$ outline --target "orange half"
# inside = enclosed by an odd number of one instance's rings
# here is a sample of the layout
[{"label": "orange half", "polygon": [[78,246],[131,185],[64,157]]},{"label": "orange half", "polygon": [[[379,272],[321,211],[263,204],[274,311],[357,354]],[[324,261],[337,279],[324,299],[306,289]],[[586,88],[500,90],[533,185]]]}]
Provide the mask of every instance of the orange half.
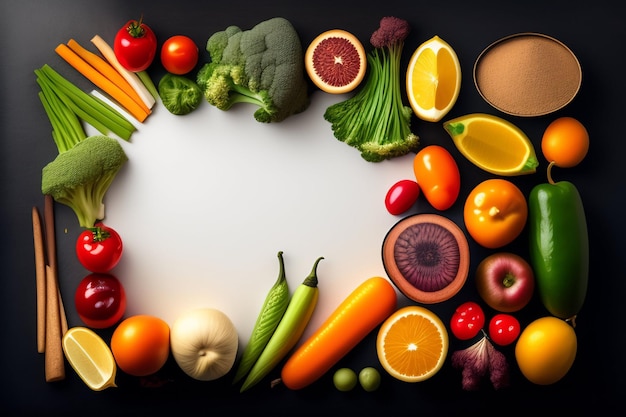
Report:
[{"label": "orange half", "polygon": [[385,370],[396,379],[407,382],[421,382],[434,376],[442,367],[446,359],[449,345],[448,334],[444,324],[436,314],[427,308],[420,306],[411,305],[399,309],[383,322],[379,331],[376,344],[379,361]]}]

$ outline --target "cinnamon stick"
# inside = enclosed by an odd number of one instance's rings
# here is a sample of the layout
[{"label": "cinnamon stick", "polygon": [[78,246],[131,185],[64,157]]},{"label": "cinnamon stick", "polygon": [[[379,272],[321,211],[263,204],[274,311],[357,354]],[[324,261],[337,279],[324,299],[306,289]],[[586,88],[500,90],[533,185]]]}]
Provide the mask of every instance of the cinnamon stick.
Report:
[{"label": "cinnamon stick", "polygon": [[46,265],[44,245],[43,230],[41,223],[41,219],[39,211],[37,207],[33,207],[32,212],[33,231],[36,274],[36,295],[37,317],[37,352],[42,354],[45,350],[46,311]]},{"label": "cinnamon stick", "polygon": [[[52,270],[56,279],[58,276],[57,259],[54,208],[54,198],[50,195],[44,195],[44,219],[46,239],[45,241],[46,245],[47,263]],[[66,333],[68,326],[65,311],[57,281],[56,285],[57,287],[59,311],[61,324],[62,334]]]},{"label": "cinnamon stick", "polygon": [[55,273],[57,270],[56,244],[54,210],[54,201],[52,195],[44,195],[44,218],[46,241],[45,240],[47,257],[47,263]]},{"label": "cinnamon stick", "polygon": [[57,282],[57,278],[51,266],[47,264],[46,269],[46,292],[47,296],[46,321],[45,369],[45,377],[47,382],[53,382],[65,379],[65,370],[64,355],[62,347],[61,321]]},{"label": "cinnamon stick", "polygon": [[44,206],[44,212],[45,246],[47,258],[46,273],[46,320],[45,343],[45,377],[47,382],[53,382],[65,379],[65,370],[64,353],[62,347],[62,338],[67,328],[67,322],[58,281],[56,253],[56,242],[54,208],[54,201],[51,195],[45,195]]}]

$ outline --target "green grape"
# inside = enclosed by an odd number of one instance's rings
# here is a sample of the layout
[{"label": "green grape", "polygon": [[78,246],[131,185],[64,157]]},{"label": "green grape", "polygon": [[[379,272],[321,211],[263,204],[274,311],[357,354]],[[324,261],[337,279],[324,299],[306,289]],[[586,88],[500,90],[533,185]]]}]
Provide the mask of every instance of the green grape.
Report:
[{"label": "green grape", "polygon": [[356,385],[358,381],[356,373],[352,369],[346,368],[340,368],[334,373],[333,378],[333,382],[336,388],[340,391],[349,391],[353,389]]},{"label": "green grape", "polygon": [[358,377],[359,382],[365,391],[370,392],[377,390],[379,388],[381,381],[381,376],[379,372],[376,368],[372,367],[366,367],[361,370]]}]

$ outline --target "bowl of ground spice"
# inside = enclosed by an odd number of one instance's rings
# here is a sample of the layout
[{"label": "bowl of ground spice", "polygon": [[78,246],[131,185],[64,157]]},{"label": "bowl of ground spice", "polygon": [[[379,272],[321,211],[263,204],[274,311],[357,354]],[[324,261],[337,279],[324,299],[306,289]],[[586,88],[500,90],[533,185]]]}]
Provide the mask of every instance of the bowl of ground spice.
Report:
[{"label": "bowl of ground spice", "polygon": [[539,33],[520,33],[505,37],[493,43],[483,50],[477,59],[474,68],[474,81],[479,94],[493,107],[507,114],[526,117],[546,115],[561,109],[571,102],[579,91],[582,80],[582,71],[579,61],[571,50],[564,44],[555,38]]}]

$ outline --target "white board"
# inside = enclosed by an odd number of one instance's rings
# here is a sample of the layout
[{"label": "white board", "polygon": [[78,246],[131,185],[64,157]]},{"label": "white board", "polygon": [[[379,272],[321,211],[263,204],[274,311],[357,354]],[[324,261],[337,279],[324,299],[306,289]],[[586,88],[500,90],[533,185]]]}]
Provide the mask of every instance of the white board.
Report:
[{"label": "white board", "polygon": [[309,109],[280,123],[264,124],[253,119],[254,105],[241,104],[224,113],[205,102],[193,113],[183,116],[172,115],[159,102],[145,123],[140,125],[129,143],[121,142],[129,158],[105,196],[106,223],[118,231],[124,241],[124,254],[114,273],[125,286],[128,302],[126,315],[149,314],[159,316],[170,324],[187,309],[198,307],[214,307],[226,313],[237,327],[241,343],[246,343],[266,295],[278,276],[278,251],[283,251],[287,277],[292,293],[309,273],[316,259],[324,256],[318,267],[320,298],[304,337],[313,332],[353,289],[370,276],[385,276],[380,253],[384,236],[400,217],[391,215],[385,210],[384,197],[389,187],[399,179],[413,178],[411,155],[379,163],[365,162],[357,150],[337,140],[323,114],[328,106],[348,97],[315,92]]}]

